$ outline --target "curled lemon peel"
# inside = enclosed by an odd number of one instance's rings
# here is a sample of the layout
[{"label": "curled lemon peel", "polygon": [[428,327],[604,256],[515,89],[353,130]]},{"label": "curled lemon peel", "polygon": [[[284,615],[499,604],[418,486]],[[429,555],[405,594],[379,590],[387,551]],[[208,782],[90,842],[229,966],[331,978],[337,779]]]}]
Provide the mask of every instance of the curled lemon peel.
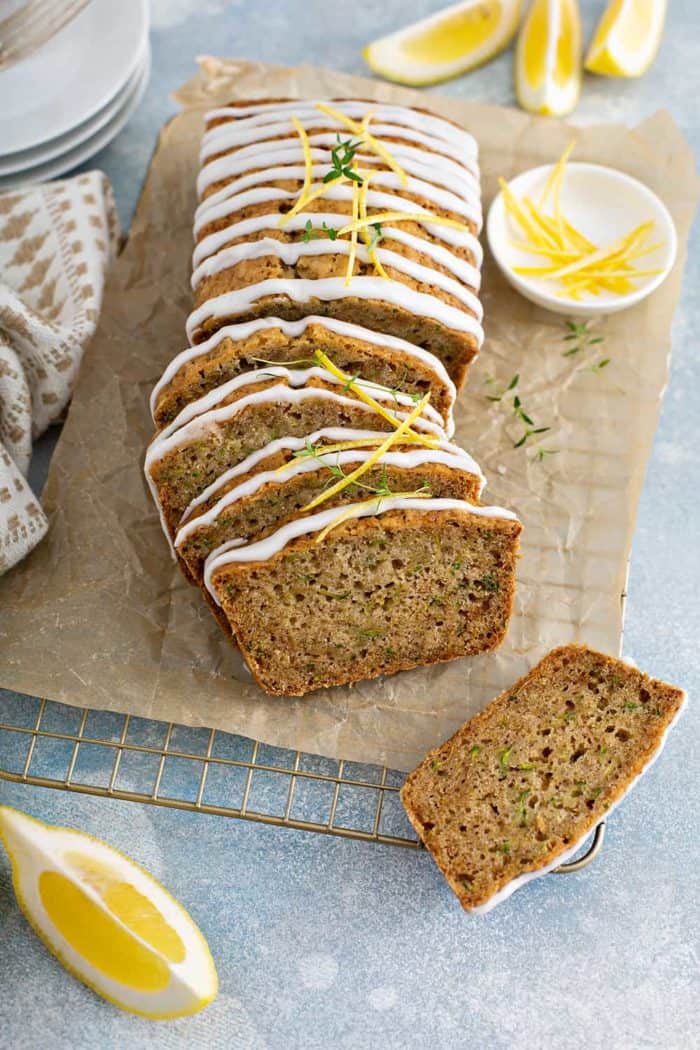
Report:
[{"label": "curled lemon peel", "polygon": [[[367,211],[367,196],[369,183],[374,173],[370,171],[357,171],[360,182],[340,172],[329,184],[323,181],[312,190],[313,161],[308,133],[297,117],[290,117],[291,122],[300,139],[304,158],[304,178],[300,195],[290,210],[280,217],[278,227],[283,227],[310,204],[325,194],[330,185],[352,184],[352,208],[351,221],[336,233],[337,237],[350,235],[350,248],[344,284],[349,284],[353,274],[356,259],[359,232],[366,247],[369,258],[377,275],[385,279],[390,279],[377,254],[375,240],[369,232],[369,226],[378,226],[384,222],[416,221],[429,224],[445,226],[471,233],[471,229],[467,224],[435,214],[427,210],[412,212],[387,211],[370,216]],[[369,124],[375,114],[368,112],[359,123],[324,103],[316,103],[316,109],[335,120],[352,133],[376,155],[385,161],[389,168],[397,174],[404,188],[408,182],[407,175],[386,147],[369,132]]]}]

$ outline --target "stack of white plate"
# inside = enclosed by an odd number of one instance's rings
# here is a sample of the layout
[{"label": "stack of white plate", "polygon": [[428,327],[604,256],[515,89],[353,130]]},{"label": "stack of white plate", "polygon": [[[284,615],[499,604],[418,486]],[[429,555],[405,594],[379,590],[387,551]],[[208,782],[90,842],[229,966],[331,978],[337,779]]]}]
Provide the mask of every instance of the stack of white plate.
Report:
[{"label": "stack of white plate", "polygon": [[92,0],[77,16],[49,41],[25,59],[0,72],[0,190],[56,176],[77,166],[108,144],[124,126],[144,95],[150,71],[148,0]]}]

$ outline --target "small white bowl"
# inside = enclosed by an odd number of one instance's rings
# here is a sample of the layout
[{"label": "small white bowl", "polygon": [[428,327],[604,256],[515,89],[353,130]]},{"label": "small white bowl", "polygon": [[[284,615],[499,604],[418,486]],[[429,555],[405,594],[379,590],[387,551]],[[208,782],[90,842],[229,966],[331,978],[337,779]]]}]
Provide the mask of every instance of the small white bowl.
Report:
[{"label": "small white bowl", "polygon": [[[655,225],[649,236],[649,245],[660,244],[658,249],[638,261],[641,269],[661,272],[634,280],[635,291],[619,295],[606,291],[576,300],[561,295],[561,285],[538,278],[523,276],[512,271],[514,266],[547,265],[547,258],[524,251],[512,245],[513,240],[525,240],[513,226],[506,212],[502,192],[498,194],[490,208],[487,221],[487,237],[492,254],[508,282],[527,299],[548,310],[575,318],[591,318],[625,309],[641,301],[662,283],[672,268],[677,253],[677,236],[673,221],[666,207],[654,193],[639,181],[615,169],[588,163],[568,163],[563,181],[560,200],[564,214],[586,237],[601,247],[628,233],[642,222],[653,220]],[[524,172],[510,181],[509,185],[517,199],[527,195],[537,202],[554,165],[547,165]]]}]

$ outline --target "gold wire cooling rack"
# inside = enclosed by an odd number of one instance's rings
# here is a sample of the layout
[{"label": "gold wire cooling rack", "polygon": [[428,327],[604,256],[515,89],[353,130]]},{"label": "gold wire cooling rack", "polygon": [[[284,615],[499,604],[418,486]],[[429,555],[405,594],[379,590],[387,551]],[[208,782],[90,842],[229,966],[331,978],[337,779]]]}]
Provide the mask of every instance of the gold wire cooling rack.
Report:
[{"label": "gold wire cooling rack", "polygon": [[[245,737],[84,708],[78,708],[9,693],[0,695],[0,779],[24,784],[229,817],[409,848],[421,847],[403,811],[398,794],[405,775],[387,768],[335,760],[270,746]],[[582,856],[557,868],[557,874],[575,871],[591,863],[602,847],[605,824],[599,824]]]}]

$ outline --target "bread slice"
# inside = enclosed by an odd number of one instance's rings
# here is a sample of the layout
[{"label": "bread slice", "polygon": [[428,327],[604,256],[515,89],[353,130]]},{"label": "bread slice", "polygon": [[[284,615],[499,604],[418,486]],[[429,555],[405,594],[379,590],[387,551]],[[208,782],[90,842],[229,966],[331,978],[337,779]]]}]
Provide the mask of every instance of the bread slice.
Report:
[{"label": "bread slice", "polygon": [[[252,374],[248,373],[238,378],[246,383],[233,392],[218,387],[205,397],[201,412],[197,403],[191,403],[171,425],[154,438],[146,454],[145,473],[167,534],[173,536],[187,507],[223,474],[254,452],[265,447],[282,436],[299,437],[325,427],[335,427],[390,432],[397,426],[359,399],[337,392],[343,388],[317,378],[318,385],[290,386],[281,376],[257,383],[247,383]],[[440,418],[426,406],[425,415],[415,421],[413,428],[444,442],[447,434],[435,420]],[[409,409],[401,403],[401,394],[394,400],[390,395],[386,403],[397,423],[406,418]],[[373,388],[373,396],[381,393]]]},{"label": "bread slice", "polygon": [[[373,450],[361,449],[326,453],[319,447],[275,469],[255,473],[228,490],[207,510],[184,521],[177,533],[174,544],[177,554],[185,561],[190,579],[201,583],[205,560],[212,551],[233,540],[253,541],[262,538],[292,519],[313,512],[305,507],[368,460]],[[483,480],[468,456],[440,451],[405,446],[400,450],[387,453],[358,479],[324,501],[323,508],[337,507],[364,499],[374,491],[409,492],[419,491],[433,498],[447,498],[477,503]]]},{"label": "bread slice", "polygon": [[529,879],[542,875],[572,856],[595,826],[611,811],[660,751],[668,728],[675,720],[685,699],[683,691],[647,676],[622,661],[578,644],[553,649],[539,664],[427,756],[407,778],[400,793],[408,817],[465,909],[486,912]]},{"label": "bread slice", "polygon": [[454,385],[442,363],[427,351],[408,342],[377,333],[363,327],[311,316],[292,323],[276,318],[261,318],[253,322],[222,327],[206,342],[187,349],[176,356],[153,391],[151,404],[154,421],[160,429],[172,422],[187,405],[245,372],[261,368],[268,364],[293,364],[297,367],[311,366],[316,350],[321,349],[339,368],[353,376],[361,375],[369,382],[419,397],[430,391],[431,403],[448,425],[456,393]]},{"label": "bread slice", "polygon": [[483,331],[479,320],[466,310],[457,308],[440,297],[417,290],[398,281],[363,275],[355,276],[348,287],[336,269],[325,278],[302,278],[295,276],[265,279],[222,292],[202,302],[188,317],[186,326],[188,338],[193,344],[203,342],[222,326],[271,316],[293,322],[311,314],[348,323],[361,323],[366,327],[421,346],[440,360],[457,386],[462,386],[469,365],[477,355],[483,339]]},{"label": "bread slice", "polygon": [[508,511],[451,500],[390,498],[354,504],[341,512],[336,508],[292,521],[265,539],[249,545],[216,551],[206,560],[205,585],[223,609],[236,640],[258,684],[271,695],[304,695],[310,691],[490,650],[502,642],[511,615],[520,522]]}]

